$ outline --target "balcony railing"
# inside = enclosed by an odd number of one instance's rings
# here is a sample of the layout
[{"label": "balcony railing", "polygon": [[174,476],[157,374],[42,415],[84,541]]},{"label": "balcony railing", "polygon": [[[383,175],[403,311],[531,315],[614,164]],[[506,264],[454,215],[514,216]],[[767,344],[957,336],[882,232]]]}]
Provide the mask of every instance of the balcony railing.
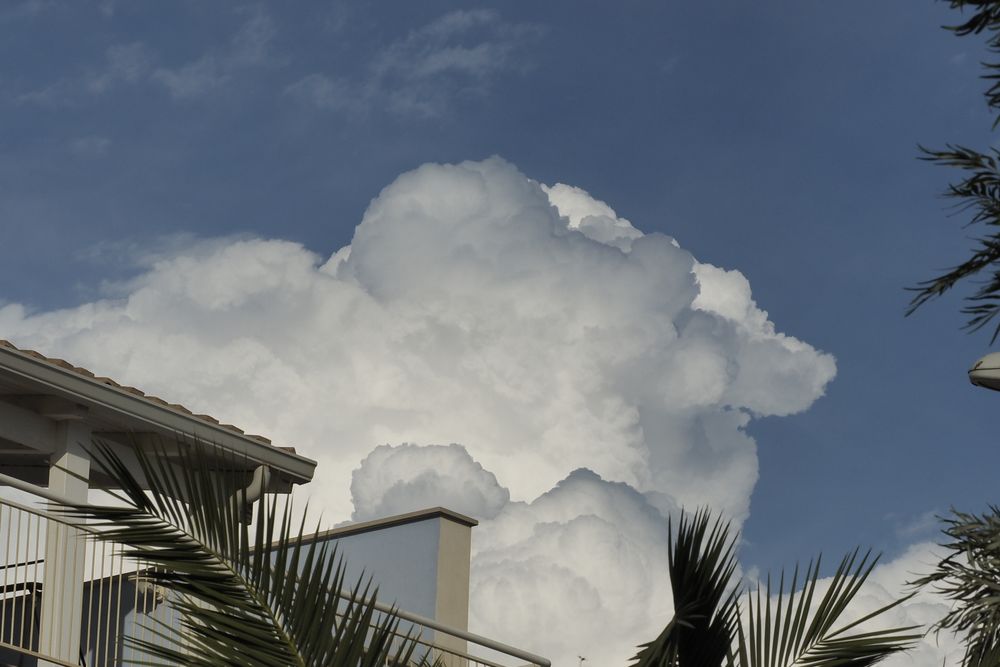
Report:
[{"label": "balcony railing", "polygon": [[[127,638],[154,641],[153,627],[160,633],[180,626],[170,598],[170,593],[149,581],[145,564],[123,557],[121,545],[94,539],[92,529],[34,505],[32,500],[20,502],[0,497],[0,666],[50,664],[66,666],[108,667],[127,664],[140,656],[132,654]],[[416,639],[419,655],[426,655],[444,667],[549,667],[548,660],[484,637],[451,627],[377,602],[376,607],[383,612],[394,611],[400,618],[398,636]],[[64,594],[72,582],[83,582],[82,608],[77,617],[69,616],[79,629],[80,645],[71,657],[51,647],[53,630],[45,625],[54,613],[62,614],[63,624],[67,617],[64,605],[72,604],[72,596],[66,601]],[[75,554],[65,563],[50,566],[54,554]],[[46,566],[55,568],[46,576]],[[46,591],[43,581],[54,588]]]},{"label": "balcony railing", "polygon": [[[143,576],[142,564],[123,557],[121,545],[86,538],[90,530],[44,510],[7,499],[0,499],[0,664],[32,664],[11,655],[26,656],[56,664],[97,666],[120,665],[127,656],[122,639],[127,636],[142,637],[147,631],[146,625],[137,622],[139,616],[149,613],[157,606],[156,590]],[[64,598],[64,589],[72,581],[83,582],[82,608],[79,615],[80,638],[79,654],[71,661],[45,646],[46,627],[42,612],[44,605],[63,606],[73,602]],[[47,554],[67,551],[78,556],[47,580],[58,584],[55,592],[45,590]]]}]

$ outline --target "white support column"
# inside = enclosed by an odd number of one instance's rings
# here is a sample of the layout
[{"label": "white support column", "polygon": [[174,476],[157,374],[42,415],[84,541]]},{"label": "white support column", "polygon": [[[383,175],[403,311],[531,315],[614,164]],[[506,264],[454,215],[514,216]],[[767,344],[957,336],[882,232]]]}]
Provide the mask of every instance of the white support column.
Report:
[{"label": "white support column", "polygon": [[[443,516],[437,519],[439,523],[439,538],[436,574],[436,589],[435,620],[446,625],[464,631],[468,630],[471,552],[471,526]],[[465,640],[458,637],[435,631],[433,640],[436,645],[461,653],[467,651],[467,644]],[[446,667],[466,662],[449,654],[439,654]]]},{"label": "white support column", "polygon": [[[79,660],[82,624],[85,544],[79,530],[51,521],[47,525],[46,545],[38,652],[74,664]],[[85,449],[90,446],[91,433],[89,424],[79,419],[65,419],[57,423],[56,436],[56,448],[50,460],[49,489],[73,500],[86,501],[89,487],[90,459]],[[39,659],[39,665],[51,664]]]}]

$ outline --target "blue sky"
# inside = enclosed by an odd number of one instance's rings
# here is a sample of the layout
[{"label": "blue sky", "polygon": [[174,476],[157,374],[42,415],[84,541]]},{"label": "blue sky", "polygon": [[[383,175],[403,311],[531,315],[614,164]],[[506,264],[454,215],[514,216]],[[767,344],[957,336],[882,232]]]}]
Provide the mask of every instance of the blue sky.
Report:
[{"label": "blue sky", "polygon": [[743,563],[765,569],[862,544],[896,555],[909,544],[935,536],[929,516],[954,507],[978,511],[991,502],[1000,460],[991,423],[1000,397],[969,386],[964,371],[989,348],[989,335],[962,333],[958,298],[946,297],[904,320],[907,287],[962,259],[970,241],[939,195],[951,174],[917,160],[917,145],[992,143],[979,74],[980,42],[956,38],[939,27],[956,19],[943,2],[886,1],[717,3],[476,3],[463,9],[451,2],[309,3],[290,5],[25,2],[0,9],[0,221],[0,300],[43,312],[102,299],[143,270],[146,253],[199,238],[255,236],[296,241],[324,258],[348,243],[369,202],[398,175],[421,164],[503,157],[532,179],[581,187],[645,232],[666,232],[701,261],[741,272],[778,329],[836,357],[838,376],[804,413],[751,421],[761,467],[744,530]]}]

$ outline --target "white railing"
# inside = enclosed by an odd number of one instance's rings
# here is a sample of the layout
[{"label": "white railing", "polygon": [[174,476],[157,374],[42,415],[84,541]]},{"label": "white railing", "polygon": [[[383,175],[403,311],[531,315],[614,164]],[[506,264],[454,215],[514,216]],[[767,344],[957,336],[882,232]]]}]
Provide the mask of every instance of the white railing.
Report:
[{"label": "white railing", "polygon": [[[373,606],[380,611],[395,614],[400,621],[395,635],[416,642],[417,649],[413,654],[418,658],[427,656],[429,662],[445,667],[550,667],[550,662],[544,658],[486,637],[448,626],[431,619],[375,601]],[[355,599],[348,593],[341,590],[340,597],[346,600]]]},{"label": "white railing", "polygon": [[[13,652],[38,658],[60,665],[98,667],[121,664],[127,656],[123,641],[126,636],[145,638],[147,624],[138,622],[142,616],[173,611],[165,607],[160,612],[155,588],[144,578],[142,564],[124,557],[121,545],[87,538],[89,529],[52,513],[6,499],[0,499],[0,664],[14,664],[2,654]],[[62,598],[62,590],[49,596],[44,588],[45,580],[56,583],[58,590],[69,580],[83,582],[82,607],[79,619],[80,643],[71,660],[46,647],[44,640],[43,605],[50,604],[60,607],[73,602]],[[58,552],[70,540],[75,541],[77,558],[46,578],[46,552],[52,541]]]},{"label": "white railing", "polygon": [[[47,663],[69,667],[113,667],[139,657],[132,654],[125,638],[154,641],[152,626],[160,633],[180,626],[168,592],[150,582],[144,564],[124,557],[122,545],[94,539],[93,530],[61,515],[0,497],[0,665]],[[400,620],[397,635],[417,641],[416,657],[425,655],[443,667],[549,667],[549,661],[505,644],[376,602],[379,611],[396,613]],[[82,611],[76,623],[80,633],[80,647],[69,656],[48,647],[45,622],[45,605],[64,606],[63,591],[68,581],[83,582]],[[77,554],[67,565],[46,575],[46,553]],[[58,591],[55,595],[43,588],[46,581]]]}]

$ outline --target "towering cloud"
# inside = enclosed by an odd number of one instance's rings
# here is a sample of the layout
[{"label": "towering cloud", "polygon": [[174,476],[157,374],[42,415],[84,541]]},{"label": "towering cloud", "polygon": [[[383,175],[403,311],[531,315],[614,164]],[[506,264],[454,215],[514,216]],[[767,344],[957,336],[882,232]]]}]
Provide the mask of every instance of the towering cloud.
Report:
[{"label": "towering cloud", "polygon": [[671,617],[672,603],[667,574],[667,528],[663,517],[644,496],[626,484],[607,482],[589,470],[579,469],[531,503],[511,503],[497,518],[483,525],[474,547],[471,621],[482,627],[494,628],[503,636],[532,638],[561,664],[571,664],[574,657],[581,654],[596,665],[624,665],[639,643],[654,638]]},{"label": "towering cloud", "polygon": [[[476,630],[500,634],[557,658],[588,651],[611,660],[665,619],[670,603],[663,591],[664,514],[682,506],[710,505],[742,521],[758,474],[755,444],[743,428],[756,416],[792,414],[810,407],[836,373],[832,357],[776,331],[740,273],[699,263],[668,236],[643,233],[583,190],[566,185],[542,186],[499,158],[454,165],[425,165],[398,178],[373,200],[349,244],[327,260],[292,242],[254,238],[205,240],[150,253],[142,272],[106,299],[63,311],[32,313],[16,303],[0,308],[0,331],[3,335],[290,444],[321,462],[313,492],[331,519],[359,518],[431,504],[450,504],[488,520],[478,529],[474,575]],[[612,628],[619,643],[594,639],[599,628]]]},{"label": "towering cloud", "polygon": [[459,445],[440,446],[432,445],[421,447],[409,443],[395,447],[385,445],[375,448],[354,472],[351,487],[354,509],[353,520],[364,521],[434,506],[442,506],[479,519],[492,519],[502,511],[510,500],[509,491],[500,485],[494,475],[475,462],[465,449]]}]

